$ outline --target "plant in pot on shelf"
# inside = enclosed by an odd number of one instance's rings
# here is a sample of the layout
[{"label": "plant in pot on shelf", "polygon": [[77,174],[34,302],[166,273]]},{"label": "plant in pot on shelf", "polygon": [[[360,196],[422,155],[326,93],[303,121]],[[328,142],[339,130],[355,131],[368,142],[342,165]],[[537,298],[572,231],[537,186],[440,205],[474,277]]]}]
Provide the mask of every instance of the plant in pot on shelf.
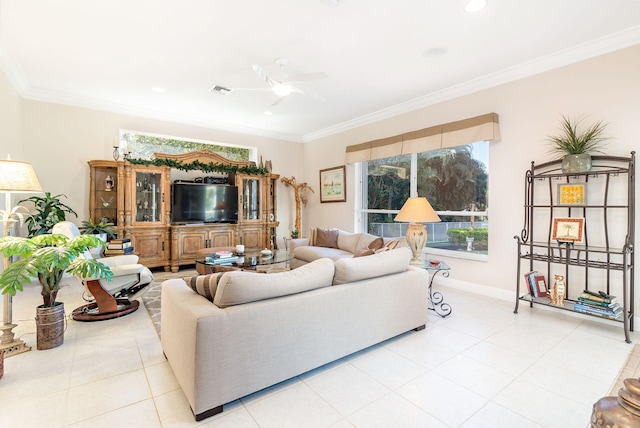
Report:
[{"label": "plant in pot on shelf", "polygon": [[293,229],[291,232],[291,238],[293,239],[297,239],[299,237],[299,233],[298,229]]},{"label": "plant in pot on shelf", "polygon": [[[106,243],[108,239],[115,239],[117,236],[117,232],[115,228],[115,224],[106,217],[102,217],[96,223],[91,219],[82,221],[81,226],[79,229],[82,234],[94,235]],[[98,258],[101,254],[102,248],[95,248],[90,250],[93,256]]]},{"label": "plant in pot on shelf", "polygon": [[109,267],[92,258],[84,258],[80,256],[90,248],[100,247],[105,244],[97,237],[90,235],[81,235],[72,239],[60,234],[42,234],[30,238],[7,236],[0,239],[0,252],[5,257],[20,256],[20,259],[8,265],[0,275],[0,289],[3,294],[16,295],[17,291],[22,291],[25,284],[30,284],[36,277],[42,286],[43,304],[36,308],[37,350],[54,348],[62,344],[64,337],[64,304],[55,300],[65,272],[86,277],[111,279],[112,273]]},{"label": "plant in pot on shelf", "polygon": [[43,234],[50,233],[53,226],[59,222],[66,220],[66,214],[74,214],[77,218],[77,213],[70,207],[61,202],[60,198],[67,196],[63,194],[52,196],[50,192],[45,192],[45,197],[33,196],[19,201],[18,204],[28,201],[32,202],[37,212],[27,217],[25,221],[28,229],[28,236],[32,237]]},{"label": "plant in pot on shelf", "polygon": [[601,121],[596,122],[590,126],[581,131],[578,128],[583,119],[579,118],[572,121],[569,117],[562,116],[560,135],[547,137],[551,147],[551,152],[563,155],[562,170],[565,173],[571,173],[586,172],[591,170],[592,162],[591,153],[603,153],[600,149],[608,138],[603,134],[607,125]]}]

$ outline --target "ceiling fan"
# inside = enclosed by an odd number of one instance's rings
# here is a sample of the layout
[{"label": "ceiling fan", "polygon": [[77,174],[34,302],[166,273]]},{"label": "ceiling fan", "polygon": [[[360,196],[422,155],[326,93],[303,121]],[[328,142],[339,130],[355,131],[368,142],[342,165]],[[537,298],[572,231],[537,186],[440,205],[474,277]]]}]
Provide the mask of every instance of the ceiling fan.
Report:
[{"label": "ceiling fan", "polygon": [[275,62],[279,65],[284,77],[281,81],[271,77],[260,65],[253,64],[252,67],[257,76],[268,84],[268,87],[254,88],[229,88],[217,85],[210,88],[210,92],[220,93],[226,95],[234,91],[270,91],[276,94],[278,98],[270,105],[274,106],[280,103],[286,97],[292,93],[310,96],[321,101],[326,100],[323,96],[317,93],[302,89],[299,85],[301,83],[329,77],[324,72],[305,73],[287,76],[285,68],[288,63],[287,59],[279,58]]}]

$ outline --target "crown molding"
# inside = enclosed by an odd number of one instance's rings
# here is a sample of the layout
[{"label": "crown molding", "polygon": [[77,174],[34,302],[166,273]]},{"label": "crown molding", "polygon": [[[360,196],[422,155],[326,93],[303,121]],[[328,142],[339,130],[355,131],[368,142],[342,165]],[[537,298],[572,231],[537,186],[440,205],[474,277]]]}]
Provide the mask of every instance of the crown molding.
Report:
[{"label": "crown molding", "polygon": [[639,25],[533,60],[469,81],[387,108],[303,135],[284,133],[213,121],[204,120],[182,115],[165,113],[147,109],[135,108],[124,105],[83,97],[75,97],[53,92],[36,90],[31,88],[23,72],[0,42],[0,65],[11,84],[22,98],[104,111],[231,132],[300,143],[310,142],[386,119],[480,91],[611,52],[635,45],[640,43],[640,25]]},{"label": "crown molding", "polygon": [[558,51],[552,54],[533,60],[475,79],[387,108],[329,127],[302,136],[302,142],[309,142],[413,111],[494,87],[548,71],[638,44],[640,44],[640,25],[601,38],[566,49]]}]

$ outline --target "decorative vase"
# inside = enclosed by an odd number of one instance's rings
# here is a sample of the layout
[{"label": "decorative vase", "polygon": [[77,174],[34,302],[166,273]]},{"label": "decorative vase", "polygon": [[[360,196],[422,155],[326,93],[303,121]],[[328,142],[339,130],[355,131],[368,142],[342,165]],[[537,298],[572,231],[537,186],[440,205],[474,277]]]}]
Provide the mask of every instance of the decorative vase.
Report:
[{"label": "decorative vase", "polygon": [[105,191],[112,191],[113,189],[114,184],[114,180],[112,176],[111,175],[107,175],[105,179]]},{"label": "decorative vase", "polygon": [[64,304],[61,302],[55,302],[53,307],[44,307],[40,306],[36,308],[36,331],[37,349],[42,350],[51,349],[62,345],[64,340],[64,317],[65,319]]},{"label": "decorative vase", "polygon": [[562,169],[563,173],[576,173],[587,172],[591,170],[592,166],[592,160],[591,155],[585,153],[581,153],[583,154],[566,155],[563,157],[562,164]]},{"label": "decorative vase", "polygon": [[618,397],[611,396],[602,398],[593,405],[593,411],[591,417],[591,428],[620,427],[635,427],[640,426],[640,380],[631,378],[623,380],[624,386],[618,391]]}]

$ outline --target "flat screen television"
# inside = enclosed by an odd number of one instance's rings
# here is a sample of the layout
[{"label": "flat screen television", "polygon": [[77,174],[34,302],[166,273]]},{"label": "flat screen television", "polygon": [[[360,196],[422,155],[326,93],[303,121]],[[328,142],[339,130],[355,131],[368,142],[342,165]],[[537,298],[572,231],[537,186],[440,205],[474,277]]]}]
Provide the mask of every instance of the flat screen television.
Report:
[{"label": "flat screen television", "polygon": [[171,223],[198,223],[203,222],[236,223],[238,219],[238,188],[234,186],[210,184],[176,182],[172,184],[172,190]]}]

